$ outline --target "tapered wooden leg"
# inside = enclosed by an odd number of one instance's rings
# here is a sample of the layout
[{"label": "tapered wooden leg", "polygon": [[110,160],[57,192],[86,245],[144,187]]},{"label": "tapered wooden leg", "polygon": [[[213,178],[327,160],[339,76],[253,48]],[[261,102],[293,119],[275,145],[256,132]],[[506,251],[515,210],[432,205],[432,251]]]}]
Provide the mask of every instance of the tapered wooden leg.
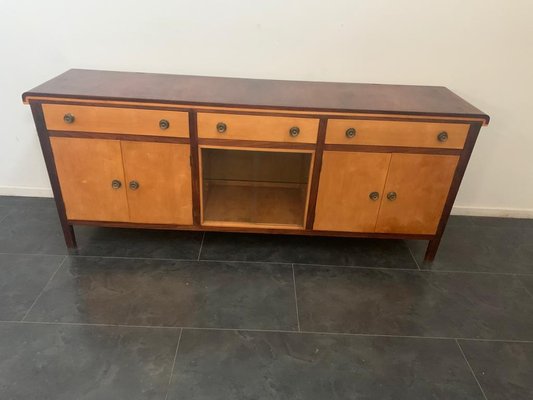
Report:
[{"label": "tapered wooden leg", "polygon": [[77,248],[77,244],[75,235],[74,230],[72,225],[66,224],[66,225],[62,223],[62,227],[65,243],[68,249],[73,249]]},{"label": "tapered wooden leg", "polygon": [[424,261],[428,262],[432,262],[434,259],[438,249],[441,240],[441,236],[439,236],[429,241],[428,245],[425,252]]}]

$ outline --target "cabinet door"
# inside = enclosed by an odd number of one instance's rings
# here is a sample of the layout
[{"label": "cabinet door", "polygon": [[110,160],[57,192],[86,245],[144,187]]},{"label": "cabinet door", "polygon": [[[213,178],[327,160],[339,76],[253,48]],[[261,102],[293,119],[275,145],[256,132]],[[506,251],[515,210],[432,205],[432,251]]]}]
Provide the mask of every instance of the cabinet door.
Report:
[{"label": "cabinet door", "polygon": [[[363,232],[373,232],[378,214],[384,185],[391,156],[389,153],[369,153],[324,151],[315,215],[314,230],[321,230]],[[373,192],[377,193],[378,197],[370,196]]]},{"label": "cabinet door", "polygon": [[127,193],[131,222],[144,223],[179,224],[192,225],[192,194],[189,144],[121,141],[127,186]]},{"label": "cabinet door", "polygon": [[412,154],[393,154],[390,165],[376,228],[376,232],[393,233],[432,234],[436,231],[456,168],[459,157],[455,156]]},{"label": "cabinet door", "polygon": [[66,209],[67,218],[73,220],[112,221],[118,221],[123,222],[129,219],[126,193],[124,183],[124,175],[122,162],[120,141],[113,140],[51,137],[50,140],[62,194]]}]

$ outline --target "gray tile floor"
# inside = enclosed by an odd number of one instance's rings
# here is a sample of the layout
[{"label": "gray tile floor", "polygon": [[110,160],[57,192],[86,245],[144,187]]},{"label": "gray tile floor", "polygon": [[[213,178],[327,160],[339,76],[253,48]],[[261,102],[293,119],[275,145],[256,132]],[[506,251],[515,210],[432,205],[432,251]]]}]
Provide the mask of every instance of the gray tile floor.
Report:
[{"label": "gray tile floor", "polygon": [[422,262],[425,242],[183,232],[76,227],[80,249],[69,254],[65,249],[54,205],[49,199],[0,197],[0,399],[367,399],[533,399],[533,220],[461,217],[452,217],[435,263]]}]

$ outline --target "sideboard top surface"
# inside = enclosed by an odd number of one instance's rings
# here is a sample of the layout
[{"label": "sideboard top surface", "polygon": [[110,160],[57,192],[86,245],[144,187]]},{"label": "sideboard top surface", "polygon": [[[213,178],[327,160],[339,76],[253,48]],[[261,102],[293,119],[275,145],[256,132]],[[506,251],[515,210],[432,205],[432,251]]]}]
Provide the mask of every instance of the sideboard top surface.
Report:
[{"label": "sideboard top surface", "polygon": [[437,86],[422,86],[294,81],[211,77],[145,73],[71,69],[23,94],[23,100],[27,101],[28,97],[73,98],[83,99],[149,102],[227,107],[302,110],[329,112],[401,114],[455,117],[478,118],[488,123],[490,117],[446,88]]}]

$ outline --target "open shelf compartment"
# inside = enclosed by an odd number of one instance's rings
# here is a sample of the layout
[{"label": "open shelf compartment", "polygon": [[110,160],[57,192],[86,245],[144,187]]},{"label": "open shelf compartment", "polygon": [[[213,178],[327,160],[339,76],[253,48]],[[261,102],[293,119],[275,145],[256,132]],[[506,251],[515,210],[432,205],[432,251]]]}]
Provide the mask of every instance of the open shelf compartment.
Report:
[{"label": "open shelf compartment", "polygon": [[217,226],[258,226],[278,228],[304,228],[307,210],[312,163],[314,155],[312,151],[297,151],[211,147],[200,147],[202,224]]}]

